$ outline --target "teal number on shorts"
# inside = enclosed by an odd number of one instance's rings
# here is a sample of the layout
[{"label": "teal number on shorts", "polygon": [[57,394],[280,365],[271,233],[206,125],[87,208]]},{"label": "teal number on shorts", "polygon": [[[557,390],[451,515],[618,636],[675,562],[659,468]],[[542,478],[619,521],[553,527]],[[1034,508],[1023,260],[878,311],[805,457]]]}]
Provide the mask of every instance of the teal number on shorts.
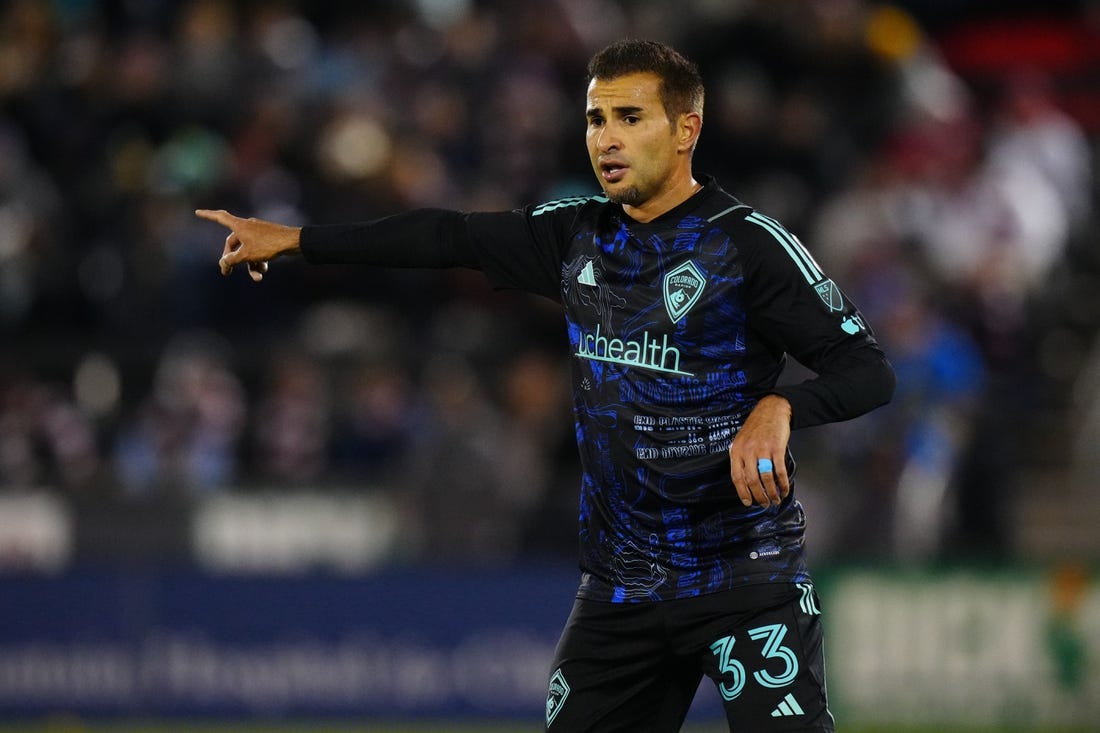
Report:
[{"label": "teal number on shorts", "polygon": [[[754,671],[752,676],[761,685],[768,688],[777,688],[787,686],[793,682],[798,674],[799,664],[795,653],[788,647],[781,645],[788,628],[783,624],[775,624],[755,628],[748,631],[749,637],[755,641],[765,640],[761,654],[766,660],[777,659],[784,661],[784,671],[778,675],[773,675],[766,670]],[[731,634],[716,641],[709,646],[714,655],[718,657],[718,669],[721,674],[732,676],[732,681],[718,683],[718,689],[723,699],[728,702],[737,698],[743,690],[747,680],[744,665],[733,657],[734,638]]]},{"label": "teal number on shorts", "polygon": [[798,672],[799,667],[798,660],[794,652],[788,647],[780,645],[787,632],[787,627],[783,624],[773,624],[752,629],[748,632],[751,639],[756,640],[765,639],[764,648],[762,654],[766,659],[782,659],[785,664],[785,671],[777,676],[763,670],[754,672],[753,676],[763,687],[774,688],[783,687],[793,682]]},{"label": "teal number on shorts", "polygon": [[726,636],[711,644],[710,649],[718,658],[718,668],[721,673],[732,675],[732,682],[722,682],[717,685],[723,700],[731,701],[737,698],[743,690],[746,680],[746,676],[744,666],[732,656],[735,640],[733,636]]}]

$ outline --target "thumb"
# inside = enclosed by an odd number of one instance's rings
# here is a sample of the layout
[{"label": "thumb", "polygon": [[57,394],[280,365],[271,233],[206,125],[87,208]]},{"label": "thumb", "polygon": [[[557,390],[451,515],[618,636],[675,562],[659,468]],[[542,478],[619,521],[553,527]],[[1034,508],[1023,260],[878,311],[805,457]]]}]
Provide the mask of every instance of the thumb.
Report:
[{"label": "thumb", "polygon": [[247,266],[248,273],[251,279],[255,282],[261,282],[268,269],[268,262],[249,262]]}]

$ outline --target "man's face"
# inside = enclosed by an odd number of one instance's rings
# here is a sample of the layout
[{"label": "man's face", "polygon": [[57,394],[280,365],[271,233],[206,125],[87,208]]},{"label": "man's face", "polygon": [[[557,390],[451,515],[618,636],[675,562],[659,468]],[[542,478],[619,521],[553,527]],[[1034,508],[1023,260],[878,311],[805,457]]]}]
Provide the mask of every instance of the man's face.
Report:
[{"label": "man's face", "polygon": [[594,78],[589,84],[587,96],[587,145],[593,169],[609,199],[624,205],[638,207],[666,192],[673,185],[672,174],[677,163],[678,143],[675,126],[671,125],[659,95],[660,77],[651,73],[636,73],[609,79]]}]

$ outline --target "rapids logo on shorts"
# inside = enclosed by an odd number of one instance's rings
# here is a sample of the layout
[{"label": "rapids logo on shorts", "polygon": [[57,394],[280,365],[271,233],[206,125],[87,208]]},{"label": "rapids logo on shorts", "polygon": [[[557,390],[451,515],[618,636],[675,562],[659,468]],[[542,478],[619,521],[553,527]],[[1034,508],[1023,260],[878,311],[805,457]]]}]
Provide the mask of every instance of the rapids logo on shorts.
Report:
[{"label": "rapids logo on shorts", "polygon": [[570,688],[559,667],[553,674],[550,680],[546,705],[546,712],[547,728],[551,725],[563,706],[570,691]]},{"label": "rapids logo on shorts", "polygon": [[691,308],[699,299],[704,288],[706,279],[694,262],[689,260],[674,269],[665,275],[663,285],[664,304],[673,323],[677,322],[686,315]]}]

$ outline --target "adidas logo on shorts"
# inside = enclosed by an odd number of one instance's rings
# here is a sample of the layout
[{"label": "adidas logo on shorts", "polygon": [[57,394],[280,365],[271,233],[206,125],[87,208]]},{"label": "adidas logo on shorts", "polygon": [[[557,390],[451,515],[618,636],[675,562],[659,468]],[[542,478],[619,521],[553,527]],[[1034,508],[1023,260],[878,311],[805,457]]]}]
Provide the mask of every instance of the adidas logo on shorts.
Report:
[{"label": "adidas logo on shorts", "polygon": [[794,698],[792,694],[787,694],[785,698],[780,702],[776,709],[771,712],[771,717],[784,717],[804,715],[804,711]]}]

